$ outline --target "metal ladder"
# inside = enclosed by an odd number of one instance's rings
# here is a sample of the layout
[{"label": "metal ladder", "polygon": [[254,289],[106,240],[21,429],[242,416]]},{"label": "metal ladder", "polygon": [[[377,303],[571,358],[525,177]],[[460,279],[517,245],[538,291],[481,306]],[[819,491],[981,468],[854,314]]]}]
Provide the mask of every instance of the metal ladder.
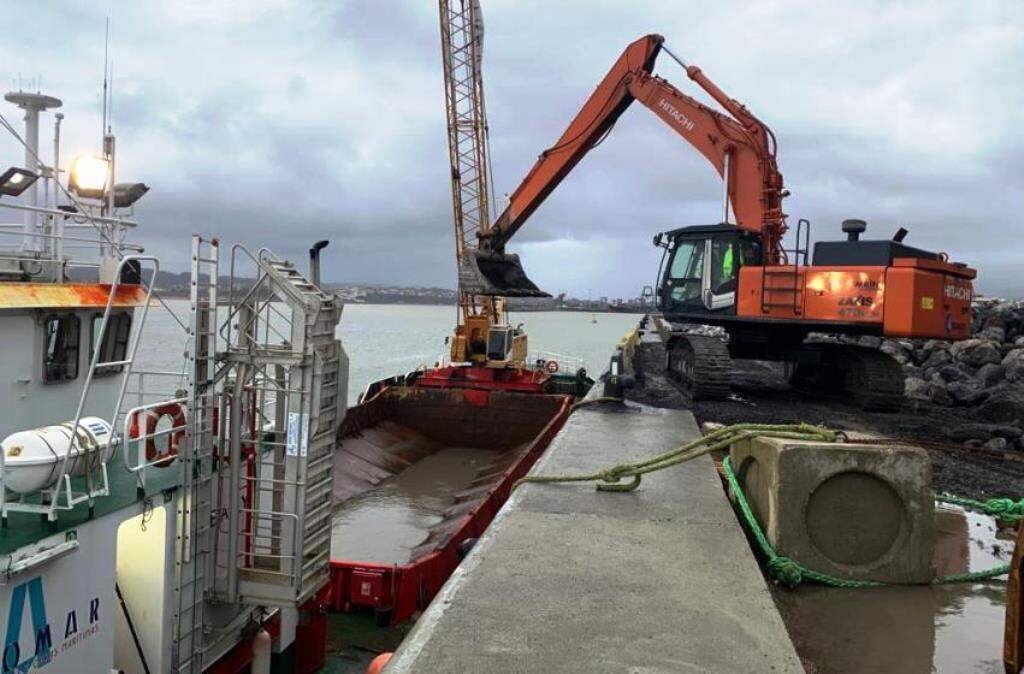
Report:
[{"label": "metal ladder", "polygon": [[[223,599],[260,605],[296,607],[328,583],[333,452],[336,432],[345,408],[344,378],[340,375],[346,357],[334,333],[341,315],[341,303],[331,294],[322,291],[286,261],[275,259],[264,251],[257,257],[245,251],[258,267],[260,279],[224,322],[227,336],[237,322],[237,330],[224,359],[235,367],[234,388],[235,411],[248,409],[243,418],[257,430],[254,438],[228,431],[228,455],[233,474],[228,483],[230,530],[238,533],[229,543],[228,579]],[[246,457],[242,446],[248,438],[251,452]],[[241,423],[232,419],[233,429]]]},{"label": "metal ladder", "polygon": [[187,390],[188,423],[184,447],[178,457],[181,478],[176,519],[177,535],[173,628],[173,672],[201,673],[204,667],[205,639],[205,602],[209,593],[208,581],[213,575],[212,541],[214,526],[215,473],[214,458],[214,413],[217,403],[214,381],[217,315],[218,241],[195,236],[192,240],[189,336]]},{"label": "metal ladder", "polygon": [[772,314],[774,309],[782,310],[795,316],[801,316],[804,311],[804,287],[805,271],[809,257],[810,223],[805,219],[799,219],[797,227],[795,249],[784,249],[785,253],[793,255],[793,264],[770,266],[766,265],[762,266],[761,290],[761,306],[762,314]]}]

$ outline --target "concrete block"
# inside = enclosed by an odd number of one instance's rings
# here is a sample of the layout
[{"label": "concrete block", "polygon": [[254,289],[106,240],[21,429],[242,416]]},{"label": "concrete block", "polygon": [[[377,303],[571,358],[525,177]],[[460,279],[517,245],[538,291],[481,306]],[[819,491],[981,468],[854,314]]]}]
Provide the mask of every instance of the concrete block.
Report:
[{"label": "concrete block", "polygon": [[931,489],[932,467],[927,451],[913,447],[818,443],[769,438],[756,438],[738,443],[731,448],[731,462],[753,510],[777,553],[793,559],[808,568],[847,579],[868,579],[889,582],[928,582],[935,576],[931,561],[935,535]]}]

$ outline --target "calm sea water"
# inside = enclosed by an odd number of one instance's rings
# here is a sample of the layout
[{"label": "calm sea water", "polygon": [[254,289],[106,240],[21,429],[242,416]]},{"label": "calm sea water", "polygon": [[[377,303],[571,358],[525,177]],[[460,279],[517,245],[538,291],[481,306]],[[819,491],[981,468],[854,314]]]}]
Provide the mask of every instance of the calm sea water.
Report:
[{"label": "calm sea water", "polygon": [[[349,395],[350,405],[369,382],[436,362],[446,350],[444,340],[454,327],[455,307],[399,305],[372,305],[354,304],[345,306],[338,333],[350,358]],[[639,316],[629,314],[562,312],[529,312],[512,315],[513,324],[522,323],[529,336],[531,353],[545,351],[581,359],[592,376],[603,372],[616,342],[639,320]],[[138,363],[142,368],[181,371],[186,342],[183,329],[163,306],[150,309],[140,348]],[[166,304],[187,325],[188,301],[167,299]]]}]

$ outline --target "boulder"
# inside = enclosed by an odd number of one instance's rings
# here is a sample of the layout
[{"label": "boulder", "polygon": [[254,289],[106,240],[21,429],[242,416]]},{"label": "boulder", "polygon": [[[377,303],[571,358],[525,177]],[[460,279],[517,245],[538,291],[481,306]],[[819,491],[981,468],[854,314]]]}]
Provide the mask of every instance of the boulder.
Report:
[{"label": "boulder", "polygon": [[928,395],[931,402],[940,406],[952,406],[953,402],[953,398],[948,391],[946,385],[940,380],[929,382]]},{"label": "boulder", "polygon": [[966,372],[958,366],[952,364],[948,364],[938,368],[938,375],[946,382],[956,382],[971,378],[971,374]]},{"label": "boulder", "polygon": [[975,334],[977,338],[985,339],[1000,344],[1004,342],[1006,337],[1006,333],[1001,321],[996,319],[1000,324],[994,324],[992,320],[986,322],[986,326],[980,331]]},{"label": "boulder", "polygon": [[931,350],[928,356],[923,362],[922,367],[926,369],[939,367],[952,361],[952,358],[948,350],[941,349]]},{"label": "boulder", "polygon": [[1005,451],[1009,443],[1005,438],[999,437],[994,437],[984,443],[982,447],[995,451]]},{"label": "boulder", "polygon": [[905,396],[912,399],[926,401],[930,401],[929,388],[929,383],[923,379],[916,377],[908,377],[905,381]]},{"label": "boulder", "polygon": [[1006,370],[1004,366],[990,363],[980,367],[974,375],[985,387],[990,387],[1002,381],[1005,377]]},{"label": "boulder", "polygon": [[880,351],[889,355],[902,365],[907,364],[912,359],[909,351],[904,349],[901,343],[894,340],[884,340],[879,348]]},{"label": "boulder", "polygon": [[1024,420],[1024,387],[1008,385],[1004,384],[985,390],[989,393],[978,409],[978,415],[983,419],[993,422],[1020,425]]},{"label": "boulder", "polygon": [[950,355],[956,360],[974,367],[979,367],[988,363],[998,364],[1003,360],[998,344],[992,341],[983,339],[970,339],[954,343],[950,348]]},{"label": "boulder", "polygon": [[973,406],[978,404],[983,400],[988,397],[989,393],[983,390],[980,384],[975,380],[968,379],[963,381],[954,381],[947,384],[946,389],[951,398],[959,405],[966,406]]},{"label": "boulder", "polygon": [[1014,348],[1008,352],[1002,360],[1002,365],[1005,370],[1005,377],[1008,381],[1017,382],[1024,381],[1024,348]]}]

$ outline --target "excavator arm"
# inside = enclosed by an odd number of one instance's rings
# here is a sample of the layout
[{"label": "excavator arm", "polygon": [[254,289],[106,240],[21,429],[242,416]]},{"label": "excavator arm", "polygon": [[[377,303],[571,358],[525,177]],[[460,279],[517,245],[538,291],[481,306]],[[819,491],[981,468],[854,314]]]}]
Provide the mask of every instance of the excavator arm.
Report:
[{"label": "excavator arm", "polygon": [[636,100],[646,106],[704,156],[725,180],[726,203],[731,204],[736,224],[743,229],[761,234],[771,263],[784,262],[781,240],[786,228],[780,200],[786,195],[776,161],[774,136],[771,131],[741,104],[725,94],[695,66],[686,66],[687,75],[711,96],[728,114],[709,108],[651,72],[663,45],[661,35],[647,35],[629,45],[556,143],[542,153],[526,177],[511,196],[509,204],[489,230],[480,234],[480,247],[483,252],[501,255],[508,241],[587,153],[603,140],[621,114]]}]

